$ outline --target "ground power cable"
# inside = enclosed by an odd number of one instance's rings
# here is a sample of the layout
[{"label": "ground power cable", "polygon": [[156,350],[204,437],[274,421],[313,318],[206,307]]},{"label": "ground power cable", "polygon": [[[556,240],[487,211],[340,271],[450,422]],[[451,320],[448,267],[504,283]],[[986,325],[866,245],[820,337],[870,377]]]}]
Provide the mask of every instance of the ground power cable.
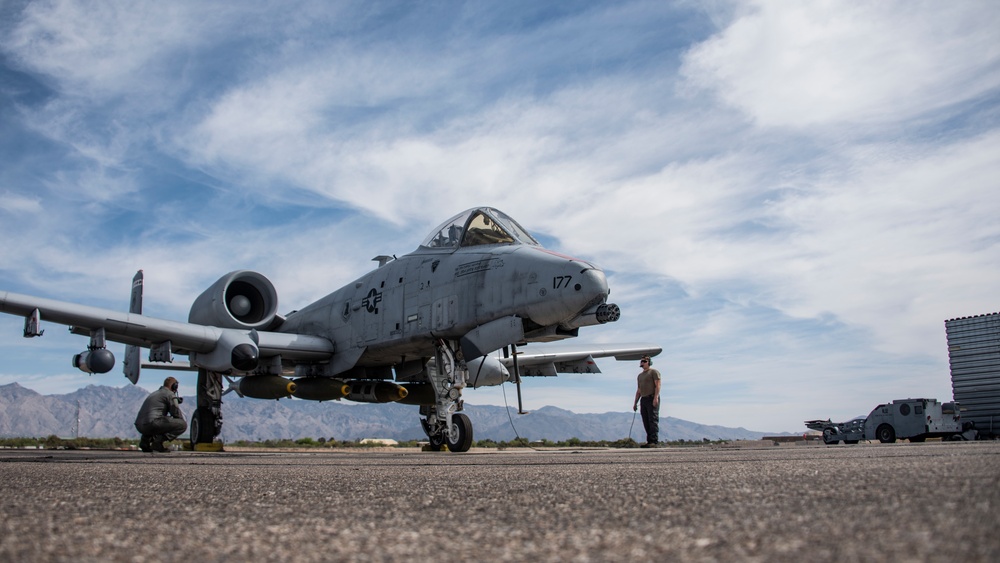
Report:
[{"label": "ground power cable", "polygon": [[[503,394],[505,410],[507,414],[510,424],[515,435],[517,441],[521,443],[522,439],[519,435],[510,412],[510,408],[508,402],[504,385],[502,383],[500,386]],[[539,451],[531,445],[526,440],[525,439],[526,447],[535,451]]]}]

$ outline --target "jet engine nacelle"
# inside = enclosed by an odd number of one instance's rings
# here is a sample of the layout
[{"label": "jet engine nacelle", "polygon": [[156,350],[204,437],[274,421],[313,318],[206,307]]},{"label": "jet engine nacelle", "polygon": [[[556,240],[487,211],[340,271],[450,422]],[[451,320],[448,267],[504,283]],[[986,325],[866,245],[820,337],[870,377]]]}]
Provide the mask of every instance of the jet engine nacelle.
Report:
[{"label": "jet engine nacelle", "polygon": [[195,300],[190,312],[188,322],[193,323],[226,328],[265,330],[271,327],[276,318],[278,302],[276,290],[271,282],[262,274],[247,270],[240,270],[227,274],[214,283]]},{"label": "jet engine nacelle", "polygon": [[218,340],[214,349],[207,353],[190,352],[189,356],[191,363],[197,366],[217,373],[250,372],[257,368],[260,360],[259,349],[256,342],[256,332],[244,333],[240,331],[226,330]]},{"label": "jet engine nacelle", "polygon": [[80,370],[90,374],[95,373],[103,374],[108,372],[114,367],[115,359],[112,352],[103,348],[98,349],[89,350],[73,356],[72,364]]}]

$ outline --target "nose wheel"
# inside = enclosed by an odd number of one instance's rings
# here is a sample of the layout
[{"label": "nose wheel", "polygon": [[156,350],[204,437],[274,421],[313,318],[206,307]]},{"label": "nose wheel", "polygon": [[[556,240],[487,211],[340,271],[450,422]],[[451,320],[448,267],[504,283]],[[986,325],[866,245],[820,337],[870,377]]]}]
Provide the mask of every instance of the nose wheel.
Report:
[{"label": "nose wheel", "polygon": [[449,451],[458,453],[469,451],[473,442],[473,429],[471,421],[468,416],[463,413],[452,413],[450,426],[439,424],[435,416],[432,412],[427,418],[421,420],[422,425],[429,438],[429,450],[434,451],[440,451],[446,444]]},{"label": "nose wheel", "polygon": [[473,431],[471,422],[467,416],[459,412],[462,408],[461,394],[466,384],[468,373],[465,362],[456,357],[454,349],[443,340],[439,340],[433,369],[428,369],[428,379],[435,393],[435,403],[431,405],[422,405],[420,414],[425,417],[420,421],[429,439],[431,451],[439,451],[445,444],[451,452],[464,452],[469,450],[473,441]]},{"label": "nose wheel", "polygon": [[462,413],[457,413],[452,416],[452,422],[448,434],[447,441],[449,450],[455,452],[464,452],[469,450],[473,441],[473,431],[472,424],[468,416]]}]

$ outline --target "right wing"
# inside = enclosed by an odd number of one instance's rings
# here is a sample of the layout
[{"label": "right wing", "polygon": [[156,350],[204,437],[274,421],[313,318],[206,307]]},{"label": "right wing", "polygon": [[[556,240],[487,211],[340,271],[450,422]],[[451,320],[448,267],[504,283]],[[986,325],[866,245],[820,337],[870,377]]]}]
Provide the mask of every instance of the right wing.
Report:
[{"label": "right wing", "polygon": [[[645,356],[656,356],[662,351],[661,347],[645,343],[631,343],[633,344],[609,345],[602,347],[582,345],[571,346],[561,345],[548,348],[541,346],[536,348],[532,346],[530,351],[521,351],[525,348],[517,350],[518,370],[521,376],[555,376],[559,373],[569,374],[602,373],[593,358],[612,357],[619,361],[636,361]],[[513,358],[500,358],[500,362],[509,370],[512,369],[514,362]]]},{"label": "right wing", "polygon": [[[325,338],[302,334],[242,330],[165,320],[133,313],[127,313],[8,292],[0,292],[0,312],[23,316],[26,320],[25,337],[40,335],[39,323],[48,321],[69,326],[72,333],[90,336],[102,328],[106,339],[128,345],[152,348],[169,343],[168,349],[179,354],[195,353],[205,357],[218,355],[224,362],[228,352],[225,348],[248,342],[253,343],[258,350],[263,363],[264,359],[280,355],[284,359],[302,361],[327,361],[333,356],[333,344]],[[211,369],[225,367],[219,364],[212,366],[203,366]],[[28,331],[29,321],[34,328]]]}]

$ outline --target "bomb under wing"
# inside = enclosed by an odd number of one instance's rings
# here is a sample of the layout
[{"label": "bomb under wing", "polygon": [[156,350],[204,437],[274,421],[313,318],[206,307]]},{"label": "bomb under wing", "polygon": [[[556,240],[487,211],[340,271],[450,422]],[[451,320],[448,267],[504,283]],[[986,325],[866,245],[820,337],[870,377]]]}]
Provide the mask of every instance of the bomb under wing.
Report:
[{"label": "bomb under wing", "polygon": [[351,386],[341,380],[323,377],[303,377],[294,380],[295,388],[293,395],[297,398],[316,401],[337,400],[348,396],[351,392]]},{"label": "bomb under wing", "polygon": [[431,405],[435,404],[437,397],[432,385],[427,383],[408,383],[405,387],[408,394],[398,402],[402,404],[413,405]]},{"label": "bomb under wing", "polygon": [[256,376],[247,376],[240,379],[235,386],[235,390],[242,396],[259,399],[277,399],[289,397],[296,393],[297,388],[296,383],[281,376],[269,375],[260,375]]},{"label": "bomb under wing", "polygon": [[371,403],[381,403],[396,402],[406,398],[408,392],[406,388],[393,382],[381,380],[374,381],[356,380],[347,382],[351,390],[346,398],[351,401]]}]

